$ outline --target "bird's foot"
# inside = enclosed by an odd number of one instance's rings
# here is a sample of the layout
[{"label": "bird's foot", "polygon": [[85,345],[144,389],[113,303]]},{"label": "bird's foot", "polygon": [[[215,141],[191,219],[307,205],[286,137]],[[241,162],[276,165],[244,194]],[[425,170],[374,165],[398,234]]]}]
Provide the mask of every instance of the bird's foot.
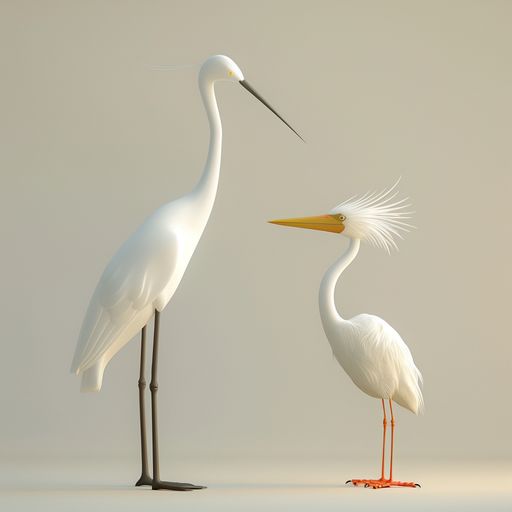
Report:
[{"label": "bird's foot", "polygon": [[346,484],[351,483],[355,486],[363,485],[365,487],[370,487],[374,489],[386,488],[395,487],[411,487],[413,488],[418,487],[422,487],[418,484],[413,482],[407,482],[397,481],[389,479],[352,479],[347,481]]},{"label": "bird's foot", "polygon": [[139,479],[135,484],[135,486],[151,486],[153,490],[158,490],[162,489],[178,491],[187,491],[191,490],[202,489],[206,486],[200,486],[189,483],[172,482],[157,480],[155,480],[148,475],[143,473]]},{"label": "bird's foot", "polygon": [[204,486],[187,483],[172,482],[152,479],[151,484],[153,490],[162,490],[185,491],[189,491],[194,490],[205,489],[206,487]]},{"label": "bird's foot", "polygon": [[142,473],[141,477],[139,479],[135,484],[135,486],[151,486],[153,482],[153,480],[150,476],[145,473]]}]

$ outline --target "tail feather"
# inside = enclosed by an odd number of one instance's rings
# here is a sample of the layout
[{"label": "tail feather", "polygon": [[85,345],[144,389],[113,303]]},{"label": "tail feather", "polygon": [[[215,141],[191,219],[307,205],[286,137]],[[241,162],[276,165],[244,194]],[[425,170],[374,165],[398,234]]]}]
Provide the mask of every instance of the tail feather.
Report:
[{"label": "tail feather", "polygon": [[101,359],[92,366],[81,372],[82,378],[80,392],[97,392],[101,390],[103,377],[105,366]]},{"label": "tail feather", "polygon": [[423,413],[425,408],[423,395],[421,387],[422,379],[420,372],[416,368],[417,375],[414,377],[410,375],[402,382],[398,391],[392,398],[400,405],[406,408],[417,415]]}]

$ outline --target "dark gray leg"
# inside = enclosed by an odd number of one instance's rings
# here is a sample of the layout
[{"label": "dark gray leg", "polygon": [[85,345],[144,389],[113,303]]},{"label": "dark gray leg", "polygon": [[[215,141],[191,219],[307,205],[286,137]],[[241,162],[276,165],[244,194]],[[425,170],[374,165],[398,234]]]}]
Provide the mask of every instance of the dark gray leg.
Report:
[{"label": "dark gray leg", "polygon": [[157,395],[158,387],[157,376],[159,329],[159,321],[160,313],[155,310],[154,327],[154,335],[152,361],[150,389],[151,393],[152,419],[152,444],[153,472],[152,489],[155,490],[163,489],[181,491],[186,491],[205,488],[203,486],[197,486],[192,484],[164,481],[160,480],[159,463],[158,430],[157,411]]},{"label": "dark gray leg", "polygon": [[135,485],[137,486],[152,485],[152,479],[149,475],[148,467],[147,444],[145,410],[145,390],[146,386],[145,373],[146,334],[146,326],[142,328],[141,337],[141,345],[140,368],[139,379],[138,383],[139,395],[140,430],[141,436],[141,453],[142,469],[141,476]]}]

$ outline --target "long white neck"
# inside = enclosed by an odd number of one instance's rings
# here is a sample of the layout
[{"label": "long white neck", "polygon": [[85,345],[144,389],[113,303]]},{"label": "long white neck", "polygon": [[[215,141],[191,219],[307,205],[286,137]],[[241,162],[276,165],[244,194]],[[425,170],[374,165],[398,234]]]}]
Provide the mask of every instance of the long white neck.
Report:
[{"label": "long white neck", "polygon": [[337,282],[342,272],[347,268],[357,255],[360,245],[360,240],[351,238],[349,247],[341,257],[328,269],[323,278],[320,286],[319,295],[319,305],[322,322],[325,330],[331,325],[343,321],[336,308],[334,294]]},{"label": "long white neck", "polygon": [[200,77],[199,82],[199,87],[201,95],[208,118],[210,129],[210,138],[207,158],[203,172],[201,177],[193,192],[205,210],[205,214],[209,216],[216,196],[218,185],[220,170],[222,146],[222,126],[214,90],[214,83],[210,80]]}]

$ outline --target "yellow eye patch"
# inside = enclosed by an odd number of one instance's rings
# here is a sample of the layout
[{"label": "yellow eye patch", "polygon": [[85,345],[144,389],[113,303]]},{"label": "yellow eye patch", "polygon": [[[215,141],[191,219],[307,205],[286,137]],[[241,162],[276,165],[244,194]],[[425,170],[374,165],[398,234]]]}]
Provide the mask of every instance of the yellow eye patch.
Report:
[{"label": "yellow eye patch", "polygon": [[230,70],[229,72],[228,70],[228,76],[230,77],[234,76],[234,72]]}]

